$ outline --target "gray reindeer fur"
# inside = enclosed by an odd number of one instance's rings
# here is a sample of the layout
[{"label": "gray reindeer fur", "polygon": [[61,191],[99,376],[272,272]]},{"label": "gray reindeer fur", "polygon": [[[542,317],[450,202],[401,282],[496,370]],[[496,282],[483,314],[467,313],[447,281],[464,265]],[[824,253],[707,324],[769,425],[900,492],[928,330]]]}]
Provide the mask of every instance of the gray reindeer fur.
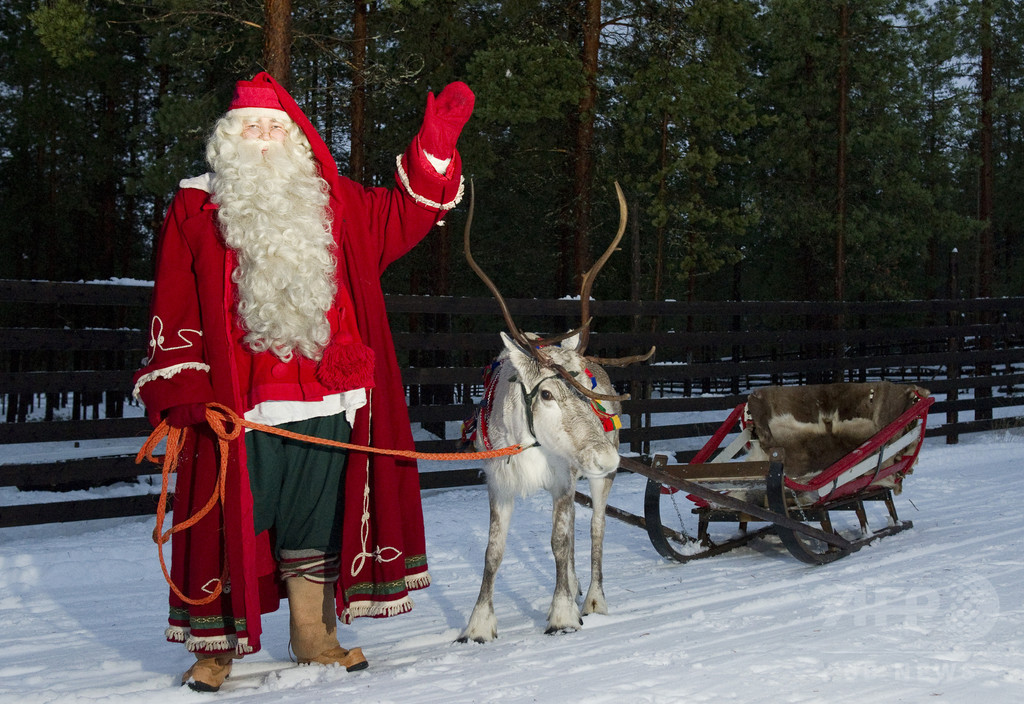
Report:
[{"label": "gray reindeer fur", "polygon": [[[515,498],[546,489],[553,499],[551,546],[556,566],[554,593],[548,615],[547,633],[577,631],[582,624],[582,615],[608,612],[602,582],[602,556],[607,498],[618,466],[618,430],[605,431],[589,400],[519,347],[508,335],[501,333],[505,348],[499,356],[494,401],[487,424],[492,447],[515,445],[531,446],[518,455],[485,461],[490,511],[489,537],[480,592],[468,624],[459,641],[487,642],[497,638],[497,623],[493,607],[494,581],[502,560]],[[581,610],[575,598],[581,593],[574,563],[575,488],[578,477],[589,479],[594,510],[591,522],[591,582]],[[574,336],[557,345],[543,347],[544,355],[582,381],[588,379],[585,369],[592,373],[598,393],[615,394],[607,375],[601,367],[576,352],[578,337]],[[617,414],[621,411],[617,401],[602,401],[606,412]],[[478,450],[485,448],[479,432],[474,442]]]}]

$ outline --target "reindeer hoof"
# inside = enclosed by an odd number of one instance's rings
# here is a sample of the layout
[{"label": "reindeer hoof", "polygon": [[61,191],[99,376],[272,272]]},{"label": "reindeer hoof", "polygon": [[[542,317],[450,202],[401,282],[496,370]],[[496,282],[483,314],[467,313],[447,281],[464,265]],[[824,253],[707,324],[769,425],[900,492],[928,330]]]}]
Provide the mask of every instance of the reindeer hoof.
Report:
[{"label": "reindeer hoof", "polygon": [[457,640],[459,642],[467,642],[471,640],[478,643],[485,643],[497,639],[497,622],[492,610],[484,608],[478,609],[475,608],[471,616],[467,626]]},{"label": "reindeer hoof", "polygon": [[573,633],[579,630],[583,625],[583,621],[582,617],[578,617],[578,626],[568,625],[559,626],[551,625],[545,630],[545,635],[552,635]]},{"label": "reindeer hoof", "polygon": [[477,637],[478,638],[471,638],[467,635],[460,636],[455,642],[460,643],[467,643],[471,641],[475,643],[483,644],[483,643],[487,642],[485,639]]}]

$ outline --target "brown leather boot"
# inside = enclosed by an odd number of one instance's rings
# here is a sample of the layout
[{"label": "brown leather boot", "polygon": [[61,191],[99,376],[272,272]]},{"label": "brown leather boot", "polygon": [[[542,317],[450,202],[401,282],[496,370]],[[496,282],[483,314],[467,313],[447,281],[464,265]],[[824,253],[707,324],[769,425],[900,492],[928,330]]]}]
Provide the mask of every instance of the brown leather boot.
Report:
[{"label": "brown leather boot", "polygon": [[189,686],[192,690],[200,692],[217,692],[230,673],[232,665],[233,655],[213,655],[205,653],[196,653],[197,661],[182,676],[181,684]]},{"label": "brown leather boot", "polygon": [[335,583],[320,584],[301,577],[293,577],[285,580],[289,600],[291,648],[299,664],[315,663],[327,665],[340,665],[350,672],[366,668],[368,663],[360,648],[344,649],[337,640],[337,619],[335,611]]},{"label": "brown leather boot", "polygon": [[316,663],[326,665],[336,665],[344,667],[350,672],[361,670],[368,667],[368,663],[359,647],[347,650],[339,645],[324,652],[315,657],[305,660],[299,660],[300,664]]}]

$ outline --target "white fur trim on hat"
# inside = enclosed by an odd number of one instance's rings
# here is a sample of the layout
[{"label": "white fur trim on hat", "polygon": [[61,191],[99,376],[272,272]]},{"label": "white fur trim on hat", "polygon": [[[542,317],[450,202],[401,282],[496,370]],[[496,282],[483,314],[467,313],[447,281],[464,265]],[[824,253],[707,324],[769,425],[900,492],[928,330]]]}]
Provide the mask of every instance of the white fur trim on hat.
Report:
[{"label": "white fur trim on hat", "polygon": [[265,108],[254,107],[250,108],[238,108],[233,110],[229,110],[225,115],[233,117],[240,117],[267,118],[290,123],[292,121],[289,115],[284,111],[271,108]]}]

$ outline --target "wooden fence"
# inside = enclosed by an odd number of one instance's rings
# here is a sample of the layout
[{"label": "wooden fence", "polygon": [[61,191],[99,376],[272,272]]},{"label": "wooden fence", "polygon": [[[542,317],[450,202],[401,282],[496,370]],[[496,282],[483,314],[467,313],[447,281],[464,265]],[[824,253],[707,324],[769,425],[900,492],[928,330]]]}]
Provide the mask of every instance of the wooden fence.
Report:
[{"label": "wooden fence", "polygon": [[[750,389],[765,385],[884,379],[921,384],[944,399],[934,405],[928,434],[956,442],[960,433],[1024,426],[1024,296],[1019,298],[862,303],[764,302],[592,302],[593,328],[589,352],[603,357],[633,354],[657,346],[653,362],[608,372],[617,386],[633,396],[623,407],[629,421],[621,436],[625,449],[644,453],[655,443],[685,452],[700,445]],[[120,444],[138,447],[151,429],[131,395],[131,376],[146,354],[149,285],[134,283],[75,284],[0,280],[0,413],[0,489],[61,490],[136,481],[154,468],[137,466],[128,452],[90,450],[98,441],[128,438]],[[480,392],[481,370],[499,349],[503,323],[497,304],[490,298],[388,296],[387,304],[410,406],[411,422],[430,433],[416,448],[428,452],[451,451],[458,445],[458,424],[470,415]],[[115,498],[0,505],[0,527],[154,512],[155,495],[135,495]],[[579,325],[579,302],[510,298],[508,305],[521,329],[553,334]],[[429,471],[420,475],[424,489],[479,483],[477,469]],[[81,458],[28,462],[38,447]]]}]

